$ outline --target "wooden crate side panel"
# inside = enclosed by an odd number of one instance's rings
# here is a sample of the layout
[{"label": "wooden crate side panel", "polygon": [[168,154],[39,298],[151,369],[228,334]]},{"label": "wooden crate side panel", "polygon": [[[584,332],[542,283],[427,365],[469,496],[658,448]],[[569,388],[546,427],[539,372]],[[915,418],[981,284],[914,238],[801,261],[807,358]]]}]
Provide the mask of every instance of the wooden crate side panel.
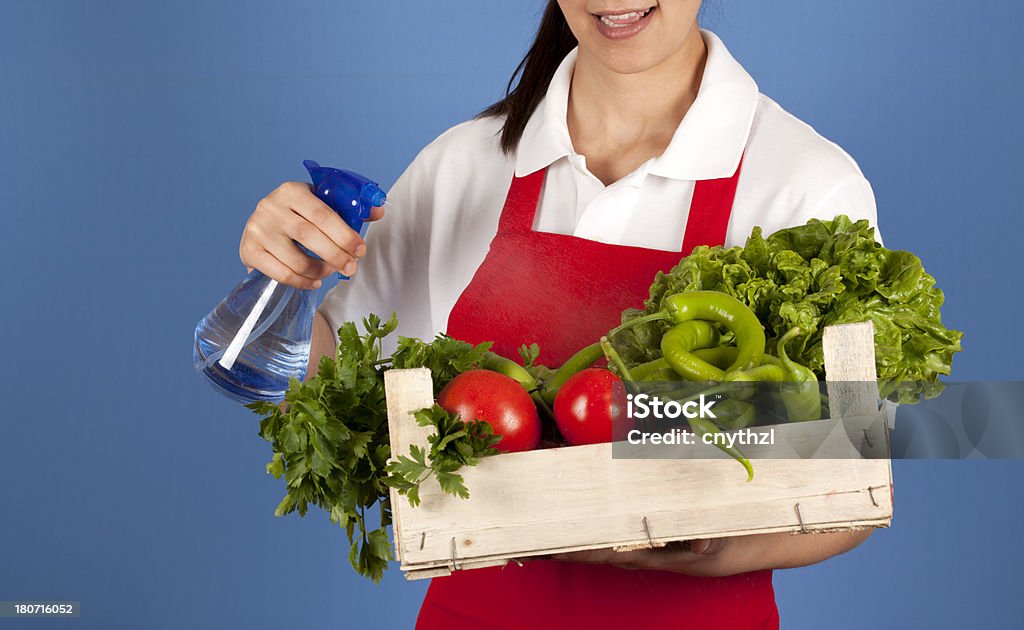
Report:
[{"label": "wooden crate side panel", "polygon": [[876,521],[891,516],[891,501],[884,500],[890,484],[888,460],[757,460],[755,481],[747,483],[741,467],[731,460],[613,460],[609,449],[598,455],[589,446],[587,450],[563,449],[556,462],[537,465],[525,459],[499,456],[464,474],[472,495],[469,500],[454,502],[433,488],[423,494],[423,504],[412,511],[414,517],[403,521],[402,556],[406,564],[441,562],[451,557],[451,537],[456,539],[457,555],[462,558],[505,554],[511,558],[533,549],[545,550],[587,546],[591,548],[636,544],[647,536],[641,525],[645,515],[653,538],[711,537],[720,532],[798,527],[800,520],[794,505],[802,502],[805,528],[817,525],[836,527],[844,521]]},{"label": "wooden crate side panel", "polygon": [[[780,425],[771,428],[776,435],[776,446],[743,446],[755,464],[755,481],[749,484],[740,465],[714,447],[701,444],[683,447],[668,445],[631,446],[625,443],[588,445],[503,454],[485,459],[477,466],[460,471],[468,483],[473,482],[481,491],[470,488],[470,499],[455,499],[443,493],[436,484],[424,483],[419,494],[423,503],[413,511],[416,515],[450,514],[452,524],[475,513],[522,506],[509,504],[510,497],[526,496],[534,509],[546,509],[547,503],[564,510],[556,504],[563,499],[544,498],[556,487],[570,493],[592,491],[601,497],[607,488],[621,489],[620,494],[636,494],[636,487],[646,487],[663,479],[703,474],[702,464],[714,462],[721,474],[714,481],[746,493],[764,492],[767,487],[807,487],[802,477],[814,475],[822,460],[859,461],[861,456],[885,462],[885,417],[873,416]],[[774,473],[781,459],[797,471],[786,476]],[[819,480],[826,484],[834,483],[826,477]],[[735,500],[735,496],[724,496],[723,501]],[[640,454],[659,456],[641,459]],[[835,483],[847,483],[842,478]]]},{"label": "wooden crate side panel", "polygon": [[[415,578],[448,573],[453,568],[462,569],[501,565],[513,558],[527,558],[534,555],[604,548],[645,548],[661,546],[668,542],[697,538],[781,532],[808,533],[889,526],[891,511],[891,498],[886,471],[879,471],[880,485],[853,492],[806,496],[795,495],[783,501],[760,501],[741,506],[727,504],[704,508],[681,508],[671,511],[654,512],[644,516],[602,513],[582,520],[527,524],[510,532],[504,525],[484,530],[448,529],[444,533],[448,541],[436,540],[439,548],[445,550],[443,559],[431,562],[403,563],[403,570],[427,570],[431,572],[409,577]],[[481,548],[496,548],[507,546],[503,553],[483,554]],[[716,527],[715,531],[708,531],[709,523]]]}]

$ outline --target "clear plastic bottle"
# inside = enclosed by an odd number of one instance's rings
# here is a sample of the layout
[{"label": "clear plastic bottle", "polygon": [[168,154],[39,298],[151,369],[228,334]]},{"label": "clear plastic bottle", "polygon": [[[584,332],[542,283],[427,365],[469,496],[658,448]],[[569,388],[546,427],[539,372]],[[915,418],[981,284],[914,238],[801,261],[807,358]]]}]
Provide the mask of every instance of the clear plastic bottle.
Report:
[{"label": "clear plastic bottle", "polygon": [[[221,301],[195,328],[193,362],[196,369],[218,392],[243,403],[282,400],[291,378],[303,379],[308,365],[313,321],[318,292],[281,285],[255,269]],[[308,159],[304,164],[310,173],[316,195],[343,218],[352,229],[364,236],[371,208],[385,204],[386,196],[376,183],[351,171],[322,167]]]}]

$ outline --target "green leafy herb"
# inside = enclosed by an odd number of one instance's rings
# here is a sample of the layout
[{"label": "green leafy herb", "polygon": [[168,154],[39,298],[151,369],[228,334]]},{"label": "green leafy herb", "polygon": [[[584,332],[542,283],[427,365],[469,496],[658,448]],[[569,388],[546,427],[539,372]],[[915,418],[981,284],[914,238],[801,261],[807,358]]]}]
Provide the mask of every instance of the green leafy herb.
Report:
[{"label": "green leafy herb", "polygon": [[[864,220],[853,222],[842,214],[831,221],[816,220],[763,237],[761,229],[756,227],[744,247],[698,247],[669,272],[657,274],[643,311],[633,309],[623,314],[623,322],[660,309],[662,298],[683,291],[714,290],[734,296],[752,308],[764,325],[772,342],[794,326],[806,332],[789,344],[791,359],[811,368],[820,379],[825,375],[821,333],[826,325],[870,321],[874,322],[877,367],[883,395],[907,403],[937,395],[943,387],[937,376],[950,373],[952,356],[960,350],[961,332],[944,327],[939,313],[944,297],[915,254],[887,249],[875,241],[873,228]],[[628,363],[635,364],[658,358],[660,340],[667,327],[662,321],[635,326],[615,338],[615,347]]]},{"label": "green leafy herb", "polygon": [[540,353],[540,349],[538,344],[534,343],[528,346],[524,343],[519,349],[519,353],[523,361],[523,366],[529,368],[534,367],[538,358]]},{"label": "green leafy herb", "polygon": [[474,345],[440,334],[433,341],[428,343],[414,338],[400,337],[397,350],[391,357],[391,368],[429,368],[432,373],[435,395],[451,380],[460,373],[478,366],[491,346],[491,341]]},{"label": "green leafy herb", "polygon": [[[390,479],[400,484],[407,475],[387,472],[390,450],[383,373],[388,368],[428,367],[431,371],[436,392],[460,372],[476,367],[491,344],[473,345],[440,335],[432,343],[400,336],[397,351],[392,357],[382,357],[383,339],[395,331],[397,320],[393,314],[386,322],[371,314],[361,321],[366,334],[360,334],[354,321],[343,324],[338,331],[340,341],[335,355],[321,358],[317,375],[304,383],[292,380],[282,406],[258,401],[248,407],[264,417],[260,424],[260,435],[273,446],[274,455],[266,467],[267,473],[285,481],[286,493],[274,513],[280,517],[297,511],[303,517],[312,505],[325,511],[346,533],[350,545],[349,560],[357,572],[378,582],[393,555],[386,527],[391,524]],[[461,427],[442,411],[425,410],[416,419],[438,427],[438,443],[432,443],[428,460],[425,453],[408,461],[430,469],[447,492],[464,497],[468,492],[455,472],[461,465],[474,465],[495,440],[488,425]]]},{"label": "green leafy herb", "polygon": [[421,410],[415,413],[416,422],[422,427],[433,427],[435,432],[427,438],[430,445],[429,453],[417,445],[410,445],[411,455],[400,455],[389,464],[388,471],[391,475],[387,482],[408,498],[412,507],[420,504],[419,489],[424,481],[433,475],[444,492],[463,498],[470,497],[461,475],[455,472],[463,466],[472,466],[477,464],[481,458],[499,452],[492,446],[500,440],[494,433],[490,424],[484,421],[463,422],[457,414],[450,413],[435,404],[432,408]]}]

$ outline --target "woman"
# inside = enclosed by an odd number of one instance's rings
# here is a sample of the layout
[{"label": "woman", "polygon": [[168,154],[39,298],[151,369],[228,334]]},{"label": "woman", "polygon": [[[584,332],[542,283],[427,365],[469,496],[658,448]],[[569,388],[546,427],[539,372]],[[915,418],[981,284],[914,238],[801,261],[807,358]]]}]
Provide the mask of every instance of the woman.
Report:
[{"label": "woman", "polygon": [[[369,312],[398,312],[401,334],[428,338],[441,331],[474,342],[493,340],[496,350],[511,357],[523,341],[538,341],[544,362],[554,366],[617,322],[621,309],[639,305],[655,272],[672,266],[697,244],[742,244],[756,224],[769,231],[843,213],[877,223],[872,190],[851,158],[765,97],[716,36],[697,27],[700,0],[561,0],[549,2],[536,38],[520,67],[520,82],[478,118],[454,127],[425,148],[389,192],[394,211],[362,241],[311,194],[306,184],[285,184],[263,199],[245,227],[240,250],[244,262],[283,282],[310,289],[335,269],[357,277],[329,292],[316,319],[312,367],[320,354],[333,351],[336,325]],[[433,581],[420,614],[419,627],[777,627],[770,569],[808,565],[849,550],[867,538],[864,532],[806,535],[777,534],[694,541],[668,548],[624,553],[608,551],[584,552],[513,566],[460,573]],[[304,256],[292,241],[297,240],[322,257],[323,263]]]}]

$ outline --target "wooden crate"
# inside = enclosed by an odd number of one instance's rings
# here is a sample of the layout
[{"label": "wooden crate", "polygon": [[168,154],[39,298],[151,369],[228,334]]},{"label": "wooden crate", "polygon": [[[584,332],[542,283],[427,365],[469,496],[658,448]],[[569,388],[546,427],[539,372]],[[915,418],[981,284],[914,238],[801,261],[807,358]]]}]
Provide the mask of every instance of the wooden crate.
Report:
[{"label": "wooden crate", "polygon": [[[461,470],[471,496],[466,500],[444,494],[435,482],[422,485],[420,505],[414,508],[393,490],[392,499],[396,555],[409,580],[447,575],[452,571],[492,566],[531,556],[600,548],[630,549],[662,546],[670,541],[776,532],[818,532],[889,526],[893,510],[888,428],[878,405],[872,325],[868,323],[827,327],[823,341],[832,419],[775,426],[777,440],[792,449],[792,459],[757,459],[759,447],[744,447],[755,467],[755,479],[749,483],[739,465],[730,459],[633,459],[613,458],[611,443],[502,454],[484,459],[478,466]],[[385,376],[392,453],[407,454],[411,444],[427,445],[428,429],[417,426],[410,413],[434,404],[429,369],[391,370]]]}]

